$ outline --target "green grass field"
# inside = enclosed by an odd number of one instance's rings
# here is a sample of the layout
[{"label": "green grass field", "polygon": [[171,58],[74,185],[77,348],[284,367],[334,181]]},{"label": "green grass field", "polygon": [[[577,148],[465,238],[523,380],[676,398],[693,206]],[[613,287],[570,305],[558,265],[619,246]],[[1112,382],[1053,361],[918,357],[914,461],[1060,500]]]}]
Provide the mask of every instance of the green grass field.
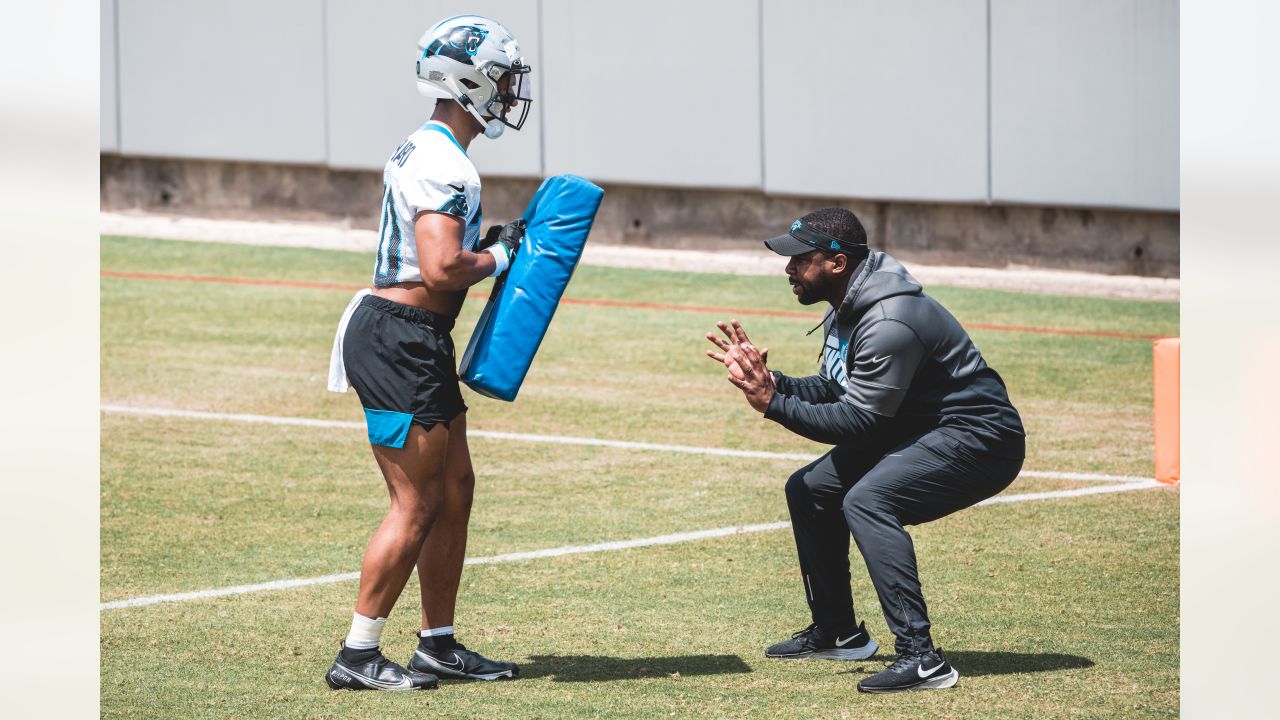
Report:
[{"label": "green grass field", "polygon": [[[963,675],[956,690],[891,696],[859,695],[854,683],[892,658],[851,663],[765,661],[762,649],[808,623],[789,530],[779,530],[629,550],[470,566],[464,575],[457,619],[461,640],[488,654],[522,663],[523,679],[506,683],[443,683],[438,691],[408,695],[330,692],[321,678],[349,624],[355,581],[102,611],[101,689],[103,717],[385,718],[429,713],[449,718],[701,717],[1155,717],[1178,712],[1178,497],[1158,489],[979,507],[913,530],[937,639]],[[353,571],[387,500],[362,431],[108,413],[102,414],[101,597],[105,601]],[[324,388],[333,329],[351,293],[337,290],[103,277],[101,287],[103,404],[351,421],[362,418],[355,394],[335,395]],[[759,418],[702,352],[716,314],[566,304],[560,310],[515,404],[466,395],[471,429],[812,454],[824,449]],[[786,520],[782,484],[799,462],[472,439],[479,480],[468,555],[474,557]],[[1149,341],[973,330],[973,338],[1006,381],[1030,434],[1026,469],[1151,476],[1151,350]],[[373,264],[365,254],[102,237],[103,271],[364,284]],[[938,287],[928,289],[964,322],[1178,335],[1177,304],[1040,296]],[[566,296],[726,308],[797,311],[784,279],[581,267]],[[771,366],[796,375],[814,371],[820,338],[804,335],[822,316],[813,319],[739,316],[755,341],[770,348]],[[418,609],[415,578],[388,625],[384,649],[401,662],[412,652]],[[871,587],[854,553],[854,598],[874,637],[892,646]],[[1022,478],[1005,495],[1084,487],[1097,483]],[[462,349],[482,303],[473,299],[460,317],[455,338]]]}]

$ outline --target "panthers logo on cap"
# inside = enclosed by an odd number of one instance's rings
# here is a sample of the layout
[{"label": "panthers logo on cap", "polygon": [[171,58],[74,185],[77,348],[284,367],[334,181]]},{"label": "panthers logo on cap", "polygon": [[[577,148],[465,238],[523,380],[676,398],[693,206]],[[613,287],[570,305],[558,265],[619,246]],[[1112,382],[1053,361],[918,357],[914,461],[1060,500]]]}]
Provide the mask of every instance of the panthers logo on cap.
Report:
[{"label": "panthers logo on cap", "polygon": [[487,36],[488,30],[469,25],[456,27],[446,35],[435,40],[424,51],[423,58],[435,55],[441,55],[465,64],[473,64],[472,58],[477,52],[481,44]]},{"label": "panthers logo on cap", "polygon": [[791,226],[790,231],[793,232],[800,229],[803,225],[800,220],[795,220]]}]

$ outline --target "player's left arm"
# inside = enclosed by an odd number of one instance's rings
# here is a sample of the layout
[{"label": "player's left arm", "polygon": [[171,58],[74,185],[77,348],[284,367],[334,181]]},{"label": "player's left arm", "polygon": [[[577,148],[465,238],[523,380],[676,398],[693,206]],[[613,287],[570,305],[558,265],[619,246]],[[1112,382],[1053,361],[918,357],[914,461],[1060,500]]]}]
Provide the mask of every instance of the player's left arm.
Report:
[{"label": "player's left arm", "polygon": [[924,344],[910,327],[896,320],[880,320],[859,334],[859,342],[847,364],[848,380],[845,393],[838,402],[826,404],[811,403],[795,397],[775,393],[763,409],[764,416],[809,439],[829,444],[850,444],[865,436],[881,422],[896,415],[915,375],[927,355]]}]

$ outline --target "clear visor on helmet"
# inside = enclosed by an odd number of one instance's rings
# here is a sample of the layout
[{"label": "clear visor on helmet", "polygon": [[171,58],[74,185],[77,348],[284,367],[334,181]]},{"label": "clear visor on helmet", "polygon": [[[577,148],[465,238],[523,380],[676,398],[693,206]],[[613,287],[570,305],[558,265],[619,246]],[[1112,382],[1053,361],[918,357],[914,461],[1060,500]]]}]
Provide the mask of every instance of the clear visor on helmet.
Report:
[{"label": "clear visor on helmet", "polygon": [[533,96],[533,86],[530,66],[517,62],[497,82],[498,92],[489,108],[491,114],[509,127],[519,130],[527,119]]}]

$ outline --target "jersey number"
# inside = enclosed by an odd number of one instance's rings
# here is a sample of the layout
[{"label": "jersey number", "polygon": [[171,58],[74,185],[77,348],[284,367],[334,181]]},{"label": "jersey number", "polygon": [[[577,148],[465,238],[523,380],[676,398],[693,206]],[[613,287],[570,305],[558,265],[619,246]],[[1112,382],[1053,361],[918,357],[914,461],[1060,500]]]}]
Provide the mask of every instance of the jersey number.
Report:
[{"label": "jersey number", "polygon": [[375,284],[381,288],[395,283],[400,270],[402,237],[399,220],[390,187],[384,183],[384,191],[382,211],[380,222],[380,232],[379,249],[375,271]]}]

